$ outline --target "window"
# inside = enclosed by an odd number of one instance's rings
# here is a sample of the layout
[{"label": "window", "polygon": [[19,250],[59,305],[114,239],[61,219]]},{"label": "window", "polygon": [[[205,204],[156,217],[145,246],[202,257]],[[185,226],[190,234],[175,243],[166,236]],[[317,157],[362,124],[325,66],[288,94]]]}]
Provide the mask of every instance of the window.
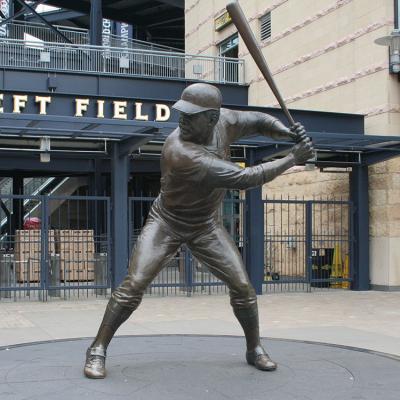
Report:
[{"label": "window", "polygon": [[269,12],[260,18],[261,36],[261,41],[264,41],[271,37],[271,13]]},{"label": "window", "polygon": [[239,58],[238,57],[238,43],[239,39],[237,34],[220,43],[219,48],[219,52],[221,57]]},{"label": "window", "polygon": [[219,69],[219,75],[220,79],[226,82],[230,83],[234,82],[238,82],[239,77],[238,56],[238,47],[239,39],[237,34],[225,40],[219,44],[219,52],[221,59]]}]

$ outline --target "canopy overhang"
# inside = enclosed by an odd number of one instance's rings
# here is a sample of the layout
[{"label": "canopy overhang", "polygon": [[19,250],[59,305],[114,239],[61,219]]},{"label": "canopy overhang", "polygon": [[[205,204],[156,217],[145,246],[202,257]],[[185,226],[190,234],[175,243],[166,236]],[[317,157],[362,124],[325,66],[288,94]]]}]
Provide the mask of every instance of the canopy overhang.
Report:
[{"label": "canopy overhang", "polygon": [[[315,159],[312,163],[321,167],[327,166],[338,167],[350,167],[353,165],[372,165],[379,162],[385,161],[400,155],[400,136],[389,136],[357,134],[339,133],[317,132],[307,132],[312,140],[314,147],[317,151],[317,155]],[[293,144],[285,142],[278,142],[266,137],[255,137],[243,140],[240,143],[254,148],[258,159],[264,161],[278,157],[287,152]]]},{"label": "canopy overhang", "polygon": [[[136,158],[149,156],[157,158],[166,137],[178,126],[177,122],[165,122],[71,117],[63,116],[47,116],[28,114],[2,114],[0,118],[0,151],[40,151],[39,145],[41,137],[49,137],[52,142],[51,152],[72,152],[96,155],[100,153],[107,157],[108,153],[108,143],[117,142],[127,145],[124,151],[135,152]],[[319,167],[341,167],[345,168],[357,165],[371,165],[400,155],[400,136],[388,136],[347,133],[317,132],[308,132],[317,151],[316,159],[312,163]],[[234,144],[234,149],[242,148],[239,158],[245,159],[249,150],[253,151],[257,161],[264,161],[281,157],[289,151],[293,144],[289,142],[277,141],[267,137],[255,136],[240,140]]]}]

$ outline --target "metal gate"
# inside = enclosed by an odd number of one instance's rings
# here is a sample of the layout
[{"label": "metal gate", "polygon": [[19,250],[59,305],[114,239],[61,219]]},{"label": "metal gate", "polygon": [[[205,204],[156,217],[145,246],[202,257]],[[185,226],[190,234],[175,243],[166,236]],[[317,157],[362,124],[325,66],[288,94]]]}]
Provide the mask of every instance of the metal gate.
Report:
[{"label": "metal gate", "polygon": [[[158,275],[147,290],[148,294],[168,295],[171,294],[184,294],[190,296],[191,294],[200,293],[209,294],[226,292],[226,285],[212,274],[205,265],[200,264],[192,255],[187,247],[184,244],[178,251],[175,256]],[[244,238],[245,214],[244,200],[238,198],[238,194],[229,192],[227,197],[221,205],[219,215],[221,222],[230,234],[238,247],[243,257],[245,257],[246,246]],[[130,249],[132,250],[144,224],[151,206],[155,198],[147,197],[133,197],[129,199],[129,227]]]},{"label": "metal gate", "polygon": [[264,203],[265,262],[264,291],[306,291],[330,289],[348,289],[351,285],[353,273],[353,204],[348,201],[320,200],[292,200],[288,199],[272,200],[266,199]]},{"label": "metal gate", "polygon": [[110,285],[110,262],[111,248],[110,225],[110,202],[108,197],[50,196],[0,195],[0,299],[33,299],[66,298],[88,296],[105,296]]}]

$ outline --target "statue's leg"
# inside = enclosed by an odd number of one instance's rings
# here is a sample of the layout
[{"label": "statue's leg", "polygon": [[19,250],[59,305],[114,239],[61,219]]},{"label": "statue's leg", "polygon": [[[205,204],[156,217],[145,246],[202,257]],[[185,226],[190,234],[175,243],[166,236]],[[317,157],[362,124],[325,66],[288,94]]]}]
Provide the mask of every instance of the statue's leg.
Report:
[{"label": "statue's leg", "polygon": [[163,221],[151,218],[149,218],[138,239],[130,259],[128,273],[120,286],[113,292],[108,304],[101,324],[96,337],[87,351],[86,360],[84,371],[85,375],[90,378],[105,378],[105,366],[106,350],[113,336],[122,323],[126,321],[132,313],[139,305],[141,301],[145,290],[162,268],[176,253],[181,243],[176,238],[171,236],[168,228]]},{"label": "statue's leg", "polygon": [[261,345],[259,334],[259,325],[257,299],[254,289],[250,282],[240,254],[236,246],[231,237],[222,226],[218,225],[214,230],[201,235],[188,243],[190,249],[195,257],[202,263],[207,266],[212,273],[228,285],[230,292],[231,303],[234,313],[243,329],[245,334],[247,347],[246,358],[248,363],[262,370],[273,370],[277,367],[276,363],[271,360]]}]

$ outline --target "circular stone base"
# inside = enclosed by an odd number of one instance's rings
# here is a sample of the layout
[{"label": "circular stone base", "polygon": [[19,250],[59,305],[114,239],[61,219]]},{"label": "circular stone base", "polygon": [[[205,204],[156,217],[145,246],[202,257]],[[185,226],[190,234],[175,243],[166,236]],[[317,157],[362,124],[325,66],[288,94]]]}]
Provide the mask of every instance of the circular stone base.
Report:
[{"label": "circular stone base", "polygon": [[0,349],[0,400],[40,399],[63,400],[87,399],[104,400],[124,399],[141,400],[215,400],[226,399],[249,400],[306,400],[315,399],[322,400],[371,399],[400,400],[400,359],[371,352],[313,343],[307,343],[284,340],[264,339],[263,343],[273,359],[279,363],[278,371],[262,372],[246,364],[244,356],[244,339],[235,337],[195,336],[135,336],[115,338],[109,347],[107,363],[108,377],[103,380],[89,380],[82,375],[85,351],[91,340],[86,339],[30,344]]}]

